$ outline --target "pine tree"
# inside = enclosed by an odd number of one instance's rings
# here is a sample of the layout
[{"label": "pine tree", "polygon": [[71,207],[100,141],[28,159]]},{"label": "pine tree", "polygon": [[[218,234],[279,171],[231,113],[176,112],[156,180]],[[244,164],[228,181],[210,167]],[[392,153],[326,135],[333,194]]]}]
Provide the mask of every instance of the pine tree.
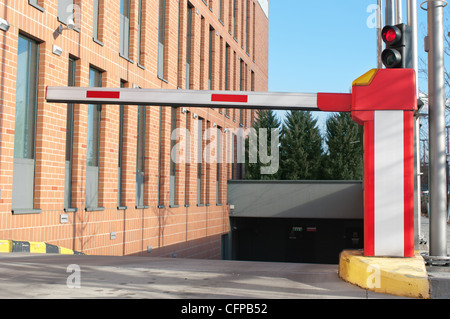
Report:
[{"label": "pine tree", "polygon": [[245,168],[247,180],[273,180],[278,179],[278,173],[269,175],[265,174],[261,174],[261,168],[268,165],[261,162],[259,146],[259,129],[267,129],[267,148],[268,156],[271,156],[271,146],[272,142],[271,137],[271,133],[272,129],[276,129],[280,130],[281,125],[279,120],[274,111],[270,110],[257,110],[256,120],[252,128],[254,129],[251,134],[256,134],[256,136],[253,136],[253,141],[256,141],[257,159],[257,163],[249,163],[249,141],[252,137],[246,138],[246,168]]},{"label": "pine tree", "polygon": [[322,138],[317,123],[317,119],[314,119],[312,113],[308,111],[289,111],[282,128],[280,157],[281,157],[280,172],[282,180],[315,180],[321,178],[320,172],[321,168],[322,146]]},{"label": "pine tree", "polygon": [[360,180],[363,176],[363,153],[360,126],[354,122],[347,113],[335,113],[328,118],[326,124],[327,129],[326,134],[326,140],[328,148],[328,152],[324,160],[324,170],[326,179],[335,180]]}]

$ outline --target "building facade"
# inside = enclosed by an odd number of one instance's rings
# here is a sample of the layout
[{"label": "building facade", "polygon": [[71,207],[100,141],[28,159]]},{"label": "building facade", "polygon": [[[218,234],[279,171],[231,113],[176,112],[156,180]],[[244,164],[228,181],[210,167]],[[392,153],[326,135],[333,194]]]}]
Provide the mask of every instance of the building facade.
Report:
[{"label": "building facade", "polygon": [[[92,255],[135,255],[221,258],[221,237],[229,232],[229,210],[226,193],[227,180],[242,177],[242,171],[236,161],[210,160],[224,158],[226,153],[236,160],[235,129],[250,127],[255,113],[249,110],[211,108],[59,104],[45,102],[46,86],[113,87],[212,90],[266,91],[268,86],[268,17],[258,0],[1,0],[0,16],[10,27],[0,31],[0,88],[0,239],[46,242]],[[216,151],[209,152],[211,144]]]}]

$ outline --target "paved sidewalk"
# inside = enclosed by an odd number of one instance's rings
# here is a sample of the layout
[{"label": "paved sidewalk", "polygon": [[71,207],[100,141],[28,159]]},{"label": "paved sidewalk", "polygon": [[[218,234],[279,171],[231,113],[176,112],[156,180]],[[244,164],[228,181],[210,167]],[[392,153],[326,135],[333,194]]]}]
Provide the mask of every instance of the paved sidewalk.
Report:
[{"label": "paved sidewalk", "polygon": [[[431,295],[433,299],[450,299],[450,266],[427,266],[427,270],[430,281]],[[421,245],[420,250],[421,254],[429,255],[429,219],[426,217],[422,217],[421,222],[421,234],[425,243]],[[447,225],[447,253],[450,257],[450,225]]]}]

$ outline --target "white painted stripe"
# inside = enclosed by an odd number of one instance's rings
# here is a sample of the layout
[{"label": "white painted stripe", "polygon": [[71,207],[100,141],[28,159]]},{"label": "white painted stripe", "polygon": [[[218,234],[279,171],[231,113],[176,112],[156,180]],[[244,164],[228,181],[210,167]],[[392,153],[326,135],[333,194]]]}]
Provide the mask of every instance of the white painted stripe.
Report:
[{"label": "white painted stripe", "polygon": [[374,163],[375,175],[374,179],[375,183],[375,212],[374,216],[375,256],[404,256],[404,162],[403,111],[375,111],[375,136],[374,147],[375,159]]},{"label": "white painted stripe", "polygon": [[[102,104],[148,105],[185,106],[225,107],[230,108],[250,108],[290,110],[292,109],[317,110],[317,93],[294,93],[260,92],[222,91],[178,90],[144,89],[120,88],[122,89],[102,88],[58,87],[48,87],[46,96],[47,102],[64,103],[74,103],[87,104],[91,103]],[[224,102],[212,102],[211,98],[213,94],[226,95],[244,95],[248,96],[248,103]],[[86,98],[87,91],[120,92],[120,99],[93,98]]]}]

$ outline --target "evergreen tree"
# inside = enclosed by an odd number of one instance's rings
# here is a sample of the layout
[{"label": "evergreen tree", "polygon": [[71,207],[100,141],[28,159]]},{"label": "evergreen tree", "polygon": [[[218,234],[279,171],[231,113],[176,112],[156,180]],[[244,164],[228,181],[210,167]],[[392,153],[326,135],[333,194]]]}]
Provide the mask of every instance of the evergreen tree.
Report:
[{"label": "evergreen tree", "polygon": [[280,179],[285,180],[315,180],[321,178],[321,173],[322,139],[317,123],[317,119],[314,119],[312,113],[308,111],[291,111],[287,113],[285,121],[282,128],[281,142]]},{"label": "evergreen tree", "polygon": [[324,159],[324,170],[326,179],[335,180],[361,180],[363,176],[363,148],[360,129],[359,125],[353,121],[347,113],[335,113],[328,118],[326,124],[327,128],[326,135],[326,140],[328,148],[328,152]]},{"label": "evergreen tree", "polygon": [[[255,129],[249,134],[255,134],[246,139],[246,168],[245,166],[246,178],[248,180],[273,180],[278,179],[278,173],[273,174],[269,175],[265,174],[261,174],[261,168],[265,166],[269,166],[269,164],[265,164],[261,162],[260,152],[259,145],[259,129],[267,129],[267,155],[272,156],[271,152],[272,138],[271,140],[272,134],[271,133],[272,129],[276,129],[280,130],[280,122],[274,111],[270,110],[257,110],[256,120],[252,128]],[[249,142],[251,138],[255,143],[256,149],[253,150],[256,151],[257,161],[256,163],[249,163],[249,153],[250,149]]]}]

